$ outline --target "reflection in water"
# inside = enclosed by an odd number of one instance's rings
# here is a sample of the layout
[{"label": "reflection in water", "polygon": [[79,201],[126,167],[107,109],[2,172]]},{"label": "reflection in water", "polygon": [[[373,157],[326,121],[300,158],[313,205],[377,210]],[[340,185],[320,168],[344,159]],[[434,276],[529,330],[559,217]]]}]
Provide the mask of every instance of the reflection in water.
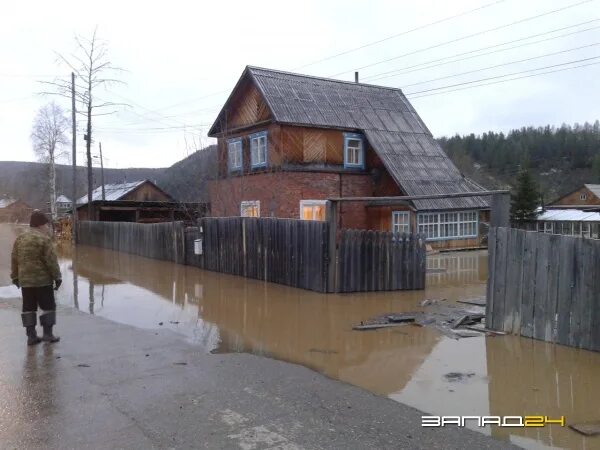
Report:
[{"label": "reflection in water", "polygon": [[[487,275],[487,255],[484,251],[433,255],[428,257],[427,289],[423,291],[326,295],[134,256],[95,248],[79,247],[74,251],[68,246],[60,251],[64,282],[57,296],[59,302],[112,320],[144,328],[169,329],[213,352],[249,352],[305,365],[327,375],[389,397],[433,414],[565,415],[568,422],[598,420],[600,399],[594,383],[600,376],[600,354],[510,336],[489,338],[479,337],[455,341],[439,335],[436,330],[408,325],[392,329],[367,332],[352,331],[352,325],[380,313],[418,310],[420,301],[426,298],[447,298],[450,302],[484,295]],[[492,429],[491,434],[529,448],[553,447],[600,449],[600,438],[585,438],[566,428],[552,427],[542,429]],[[470,374],[460,381],[452,380],[444,376],[452,371]]]},{"label": "reflection in water", "polygon": [[[600,391],[597,386],[600,379],[600,353],[570,348],[545,342],[511,336],[501,339],[490,339],[486,340],[487,368],[489,375],[489,401],[492,414],[501,415],[513,414],[515,410],[530,415],[546,415],[552,418],[565,416],[568,423],[577,423],[600,420]],[[511,429],[509,433],[518,435],[520,439],[515,439],[515,443],[541,441],[550,446],[572,449],[578,448],[591,449],[600,449],[600,437],[584,438],[570,429],[554,426],[541,428]],[[508,435],[507,428],[499,428],[492,431],[494,437],[504,438]]]}]

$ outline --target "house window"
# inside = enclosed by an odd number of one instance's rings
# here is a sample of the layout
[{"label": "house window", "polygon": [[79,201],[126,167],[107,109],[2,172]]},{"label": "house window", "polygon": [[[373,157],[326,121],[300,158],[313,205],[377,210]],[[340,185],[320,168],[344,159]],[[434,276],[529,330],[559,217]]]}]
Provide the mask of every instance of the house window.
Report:
[{"label": "house window", "polygon": [[344,136],[344,167],[355,167],[364,168],[364,142],[362,137],[360,134],[350,133],[346,133]]},{"label": "house window", "polygon": [[427,240],[459,239],[466,238],[477,237],[478,231],[478,211],[462,211],[460,212],[426,213],[421,213],[417,215],[417,223],[418,233],[425,235]]},{"label": "house window", "polygon": [[234,171],[242,169],[242,139],[236,139],[228,141],[228,163],[229,171]]},{"label": "house window", "polygon": [[241,201],[240,214],[243,217],[260,217],[260,201]]},{"label": "house window", "polygon": [[406,211],[392,211],[392,232],[397,233],[410,233],[410,213]]},{"label": "house window", "polygon": [[252,168],[265,167],[267,164],[267,132],[266,131],[250,135],[251,159],[251,164]]},{"label": "house window", "polygon": [[304,220],[325,221],[326,217],[326,200],[300,200],[300,219]]},{"label": "house window", "polygon": [[587,194],[585,193],[581,193],[580,196],[580,200],[584,201],[587,200]]}]

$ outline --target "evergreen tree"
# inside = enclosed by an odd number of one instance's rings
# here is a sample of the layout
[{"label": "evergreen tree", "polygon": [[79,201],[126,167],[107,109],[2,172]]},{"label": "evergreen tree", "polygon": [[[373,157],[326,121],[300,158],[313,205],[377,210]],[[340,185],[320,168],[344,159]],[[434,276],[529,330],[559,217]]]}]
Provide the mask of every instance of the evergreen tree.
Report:
[{"label": "evergreen tree", "polygon": [[522,169],[517,177],[515,191],[511,196],[511,216],[512,220],[518,222],[535,219],[540,196],[536,183],[528,169]]}]

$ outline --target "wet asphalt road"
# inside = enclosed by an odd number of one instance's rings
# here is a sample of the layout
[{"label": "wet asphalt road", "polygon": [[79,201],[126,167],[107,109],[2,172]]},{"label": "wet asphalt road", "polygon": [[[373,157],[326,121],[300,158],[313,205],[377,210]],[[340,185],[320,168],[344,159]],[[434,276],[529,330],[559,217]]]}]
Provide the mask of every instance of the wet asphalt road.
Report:
[{"label": "wet asphalt road", "polygon": [[245,354],[209,355],[167,330],[156,332],[118,324],[68,308],[60,308],[57,331],[63,341],[54,345],[42,344],[28,349],[20,322],[19,300],[1,300],[0,308],[0,447],[5,448],[146,448],[343,449],[367,448],[488,449],[512,448],[507,442],[497,441],[475,432],[455,428],[425,429],[420,428],[421,412],[409,407],[346,384],[329,379],[304,367]]}]

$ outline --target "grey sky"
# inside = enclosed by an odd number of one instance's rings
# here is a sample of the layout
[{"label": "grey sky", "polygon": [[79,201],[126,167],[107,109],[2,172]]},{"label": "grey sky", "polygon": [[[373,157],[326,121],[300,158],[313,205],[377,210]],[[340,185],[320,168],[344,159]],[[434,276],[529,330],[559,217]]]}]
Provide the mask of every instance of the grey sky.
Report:
[{"label": "grey sky", "polygon": [[[0,19],[0,128],[3,138],[0,160],[34,160],[29,135],[35,111],[51,98],[34,95],[43,90],[37,81],[70,74],[67,67],[58,65],[54,51],[68,54],[74,50],[74,33],[89,36],[97,24],[99,36],[108,43],[112,63],[127,70],[120,78],[127,83],[96,93],[102,99],[132,104],[115,115],[96,119],[95,145],[101,140],[108,167],[165,167],[185,157],[190,147],[211,143],[205,134],[246,64],[351,80],[355,69],[360,67],[360,81],[399,87],[410,93],[508,74],[513,78],[580,65],[596,64],[534,77],[440,94],[438,90],[412,96],[411,101],[435,136],[508,129],[521,126],[585,122],[600,119],[600,2],[590,1],[559,12],[468,38],[462,37],[575,4],[582,0],[530,0],[382,1],[307,1],[293,4],[285,2],[203,2],[181,1],[159,2],[130,2],[120,1],[88,2],[59,0],[51,2],[6,2]],[[453,63],[422,68],[380,79],[385,73],[546,32],[544,35],[450,59]],[[306,64],[489,4],[483,9],[315,64]],[[475,70],[536,57],[540,58],[479,71]],[[83,161],[83,141],[79,136],[79,161]],[[518,73],[548,66],[557,66],[536,72]],[[68,110],[69,101],[56,100]],[[454,78],[450,75],[477,71]],[[464,57],[495,52],[474,58]],[[415,84],[447,76],[441,80]]]}]

